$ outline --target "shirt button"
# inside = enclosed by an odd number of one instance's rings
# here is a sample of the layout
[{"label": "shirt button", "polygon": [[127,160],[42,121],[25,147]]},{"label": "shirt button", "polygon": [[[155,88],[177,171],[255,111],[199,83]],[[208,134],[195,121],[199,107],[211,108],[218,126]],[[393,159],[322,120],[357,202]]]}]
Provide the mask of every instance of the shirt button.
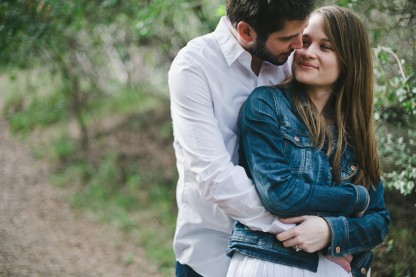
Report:
[{"label": "shirt button", "polygon": [[338,255],[341,251],[341,248],[340,247],[336,247],[336,252]]},{"label": "shirt button", "polygon": [[352,171],[356,171],[356,166],[352,165],[351,167]]},{"label": "shirt button", "polygon": [[299,142],[301,140],[296,136],[294,137],[295,141]]},{"label": "shirt button", "polygon": [[366,274],[367,272],[365,268],[361,268],[360,272],[363,274]]}]

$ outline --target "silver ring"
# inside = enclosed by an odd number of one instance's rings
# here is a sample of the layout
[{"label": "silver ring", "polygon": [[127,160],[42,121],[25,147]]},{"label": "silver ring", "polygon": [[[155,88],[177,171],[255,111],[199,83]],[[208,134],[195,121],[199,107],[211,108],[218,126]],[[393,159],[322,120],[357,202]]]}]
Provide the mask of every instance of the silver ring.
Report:
[{"label": "silver ring", "polygon": [[296,243],[295,248],[296,252],[298,252],[302,250],[301,247],[300,249]]}]

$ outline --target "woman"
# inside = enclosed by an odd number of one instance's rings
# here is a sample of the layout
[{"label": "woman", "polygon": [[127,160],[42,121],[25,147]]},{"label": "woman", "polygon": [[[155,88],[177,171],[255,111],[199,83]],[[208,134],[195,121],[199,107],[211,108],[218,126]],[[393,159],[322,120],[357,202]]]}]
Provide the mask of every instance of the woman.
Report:
[{"label": "woman", "polygon": [[237,222],[229,242],[228,255],[233,257],[227,276],[352,276],[365,276],[370,267],[372,259],[371,250],[384,240],[390,219],[383,198],[384,189],[380,179],[379,162],[373,130],[373,84],[370,48],[365,27],[358,17],[344,8],[330,6],[321,8],[313,13],[303,35],[303,48],[295,51],[292,70],[294,78],[283,86],[258,88],[251,94],[242,108],[240,116],[241,163],[251,177],[266,208],[281,217],[295,217],[281,220],[285,223],[296,223],[296,227],[277,235],[254,231]]}]

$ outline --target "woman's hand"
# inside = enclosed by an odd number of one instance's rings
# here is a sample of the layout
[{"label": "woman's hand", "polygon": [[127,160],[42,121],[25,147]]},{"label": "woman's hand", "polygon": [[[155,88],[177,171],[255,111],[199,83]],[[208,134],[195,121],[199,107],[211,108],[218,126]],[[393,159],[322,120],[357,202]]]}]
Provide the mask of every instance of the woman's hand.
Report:
[{"label": "woman's hand", "polygon": [[[329,244],[331,239],[331,232],[327,222],[323,218],[316,216],[301,216],[299,217],[289,218],[285,219],[279,218],[282,223],[287,223],[298,224],[297,226],[276,235],[277,240],[282,241],[285,247],[291,247],[302,250],[306,252],[311,253],[321,250]],[[350,262],[354,259],[352,255],[347,255],[343,257],[333,257],[329,255],[325,257],[339,265],[347,272],[351,272]]]},{"label": "woman's hand", "polygon": [[276,238],[280,241],[282,241],[285,247],[291,247],[302,250],[309,253],[312,253],[322,249],[329,244],[331,238],[331,234],[330,229],[327,222],[323,218],[316,216],[301,216],[299,217],[290,218],[284,219],[280,218],[279,220],[283,223],[293,223],[298,225],[288,230],[283,232],[276,235]]}]

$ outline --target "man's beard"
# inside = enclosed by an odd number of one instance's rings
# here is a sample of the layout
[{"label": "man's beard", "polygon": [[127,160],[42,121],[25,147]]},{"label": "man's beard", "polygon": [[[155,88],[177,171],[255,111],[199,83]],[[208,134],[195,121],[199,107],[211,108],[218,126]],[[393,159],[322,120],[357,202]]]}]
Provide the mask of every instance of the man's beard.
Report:
[{"label": "man's beard", "polygon": [[265,44],[266,43],[266,39],[258,37],[257,38],[256,43],[246,51],[255,56],[272,64],[280,66],[286,63],[288,59],[289,53],[289,52],[278,54],[280,55],[274,55],[267,50]]}]

